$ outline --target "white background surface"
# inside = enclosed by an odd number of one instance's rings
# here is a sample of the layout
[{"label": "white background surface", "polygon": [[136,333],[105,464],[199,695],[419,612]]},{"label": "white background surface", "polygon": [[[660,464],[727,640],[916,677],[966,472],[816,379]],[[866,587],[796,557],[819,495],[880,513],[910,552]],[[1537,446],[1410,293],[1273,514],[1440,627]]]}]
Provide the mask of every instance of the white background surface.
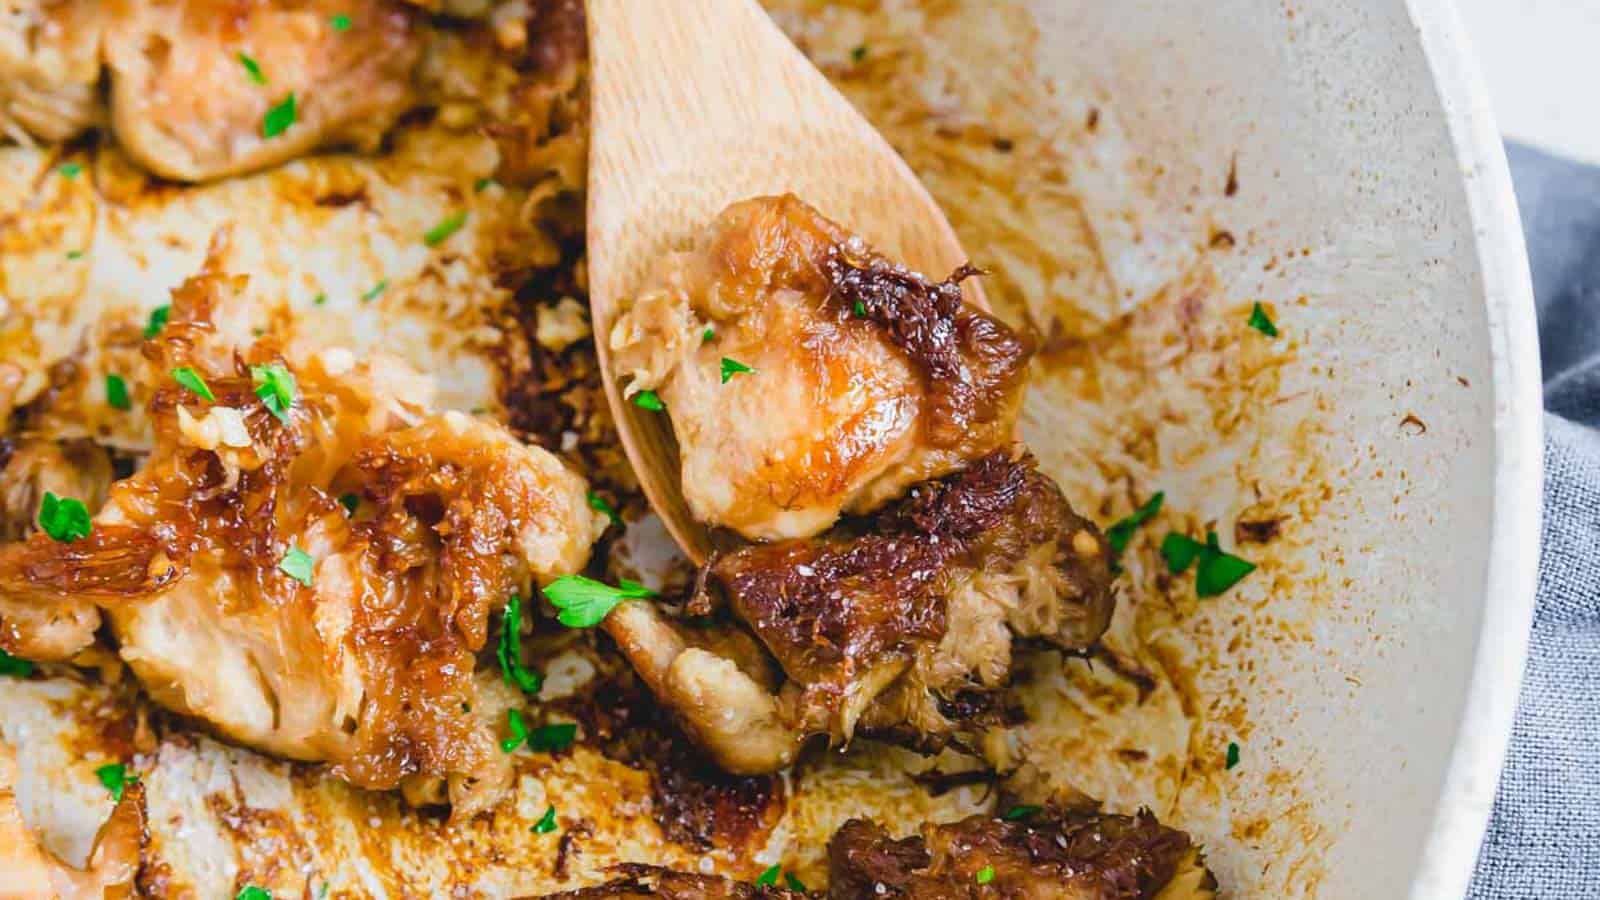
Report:
[{"label": "white background surface", "polygon": [[1573,157],[1600,164],[1600,0],[1456,0],[1486,77],[1501,130],[1509,137]]}]

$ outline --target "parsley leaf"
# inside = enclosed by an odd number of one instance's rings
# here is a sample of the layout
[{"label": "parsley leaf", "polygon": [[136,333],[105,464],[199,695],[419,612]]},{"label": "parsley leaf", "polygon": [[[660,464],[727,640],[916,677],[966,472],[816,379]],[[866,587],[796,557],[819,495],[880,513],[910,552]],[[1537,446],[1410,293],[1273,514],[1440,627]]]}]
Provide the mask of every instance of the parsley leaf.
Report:
[{"label": "parsley leaf", "polygon": [[82,164],[75,162],[68,162],[60,165],[57,169],[58,173],[65,178],[72,179],[77,177],[82,171]]},{"label": "parsley leaf", "polygon": [[702,343],[707,343],[714,339],[715,335],[715,331],[714,327],[708,325],[704,330],[702,334]]},{"label": "parsley leaf", "polygon": [[327,294],[324,292],[319,292],[312,300],[313,305],[318,307],[326,305],[327,300]]},{"label": "parsley leaf", "polygon": [[559,610],[558,621],[570,628],[586,628],[598,625],[618,604],[627,599],[643,599],[658,596],[657,592],[624,578],[616,588],[580,575],[566,575],[556,579],[544,588],[544,596]]},{"label": "parsley leaf", "polygon": [[624,524],[619,514],[611,504],[598,494],[592,490],[588,492],[587,499],[590,508],[606,515],[612,523],[620,527]]},{"label": "parsley leaf", "polygon": [[338,32],[348,31],[352,25],[351,16],[341,13],[333,15],[330,19],[330,24],[333,29]]},{"label": "parsley leaf", "polygon": [[501,741],[501,749],[506,753],[512,753],[528,738],[528,732],[526,722],[520,710],[513,708],[507,710],[507,725],[511,736]]},{"label": "parsley leaf", "polygon": [[270,891],[254,885],[247,885],[239,891],[235,900],[273,900]]},{"label": "parsley leaf", "polygon": [[1208,534],[1206,549],[1200,554],[1196,574],[1196,594],[1202,598],[1213,597],[1222,594],[1257,568],[1254,564],[1221,550],[1215,533]]},{"label": "parsley leaf", "polygon": [[632,402],[640,408],[652,411],[664,411],[664,404],[657,393],[652,390],[643,390],[633,396]]},{"label": "parsley leaf", "polygon": [[1205,548],[1204,544],[1180,533],[1173,532],[1165,536],[1160,547],[1160,552],[1171,573],[1178,574],[1186,570],[1202,552]]},{"label": "parsley leaf", "polygon": [[266,140],[279,136],[294,124],[296,120],[296,100],[294,92],[290,92],[283,100],[269,109],[263,118],[262,125],[262,135]]},{"label": "parsley leaf", "polygon": [[258,62],[247,54],[241,51],[237,55],[238,60],[245,69],[250,80],[259,85],[265,86],[268,82]]},{"label": "parsley leaf", "polygon": [[749,366],[724,356],[721,360],[721,383],[727,384],[735,374],[753,374],[755,370]]},{"label": "parsley leaf", "polygon": [[502,619],[500,639],[497,647],[496,654],[506,684],[517,687],[527,694],[537,694],[542,686],[542,675],[523,666],[522,657],[522,647],[520,638],[521,618],[521,598],[514,592],[507,601]]},{"label": "parsley leaf", "polygon": [[566,749],[574,743],[578,726],[574,723],[558,723],[537,727],[528,734],[528,746],[532,751],[551,753]]},{"label": "parsley leaf", "polygon": [[256,386],[254,392],[268,410],[284,424],[290,424],[289,411],[295,402],[297,391],[297,383],[293,375],[282,365],[272,364],[251,367],[252,378]]},{"label": "parsley leaf", "polygon": [[868,48],[866,44],[861,44],[852,49],[851,54],[852,61],[858,63],[865,59],[868,53]]},{"label": "parsley leaf", "polygon": [[790,889],[804,893],[808,890],[804,883],[796,876],[792,873],[785,873],[785,882]]},{"label": "parsley leaf", "polygon": [[144,333],[146,339],[153,338],[161,332],[169,321],[171,309],[170,305],[163,305],[154,309],[150,314]]},{"label": "parsley leaf", "polygon": [[308,553],[296,547],[291,547],[284,556],[278,565],[278,569],[286,575],[300,582],[307,587],[312,586],[315,561]]},{"label": "parsley leaf", "polygon": [[1225,758],[1225,770],[1231,770],[1239,764],[1240,760],[1240,746],[1236,743],[1230,742],[1227,747]]},{"label": "parsley leaf", "polygon": [[1012,807],[1003,814],[1002,819],[1009,821],[1020,821],[1028,819],[1040,812],[1042,807],[1035,805],[1017,805]]},{"label": "parsley leaf", "polygon": [[39,526],[49,537],[58,542],[68,543],[90,536],[92,529],[90,516],[86,507],[80,500],[60,497],[47,490],[42,499],[38,521]]},{"label": "parsley leaf", "polygon": [[1110,526],[1104,534],[1114,554],[1122,554],[1134,533],[1138,528],[1157,514],[1161,508],[1164,500],[1164,492],[1158,491],[1144,504],[1127,517]]},{"label": "parsley leaf", "polygon": [[1279,336],[1279,331],[1265,310],[1260,302],[1256,302],[1253,306],[1248,322],[1250,327],[1267,336],[1275,338]]},{"label": "parsley leaf", "polygon": [[69,260],[76,260],[81,259],[84,255],[84,251],[80,250],[71,250],[66,253],[66,258]]},{"label": "parsley leaf", "polygon": [[480,193],[492,186],[497,185],[497,181],[491,177],[478,178],[474,185],[474,191]]},{"label": "parsley leaf", "polygon": [[428,247],[435,247],[444,242],[464,226],[468,215],[466,211],[458,211],[445,218],[424,234],[424,241]]},{"label": "parsley leaf", "polygon": [[347,493],[342,495],[338,498],[338,502],[346,509],[348,514],[353,516],[360,504],[360,497],[354,493]]},{"label": "parsley leaf", "polygon": [[116,409],[125,411],[131,409],[131,400],[126,381],[119,375],[109,372],[105,377],[105,391],[108,405]]},{"label": "parsley leaf", "polygon": [[369,302],[375,299],[383,293],[388,287],[388,279],[380,279],[375,285],[361,296],[362,302]]},{"label": "parsley leaf", "polygon": [[858,300],[854,302],[852,310],[855,316],[859,318],[866,318],[867,312],[865,305],[862,301]]},{"label": "parsley leaf", "polygon": [[556,812],[554,806],[550,804],[541,819],[530,829],[535,833],[545,834],[557,831]]},{"label": "parsley leaf", "polygon": [[102,784],[110,793],[114,801],[118,802],[122,800],[126,787],[138,781],[138,775],[127,773],[125,764],[119,763],[103,765],[95,770],[95,775]]},{"label": "parsley leaf", "polygon": [[30,661],[14,657],[0,648],[0,676],[9,676],[25,678],[31,675],[34,670],[34,664]]},{"label": "parsley leaf", "polygon": [[977,884],[984,885],[993,882],[995,878],[995,870],[993,866],[986,866],[976,874],[975,880]]},{"label": "parsley leaf", "polygon": [[176,382],[198,396],[208,401],[215,401],[216,397],[204,379],[193,367],[177,367],[170,372]]},{"label": "parsley leaf", "polygon": [[781,865],[775,864],[762,872],[755,882],[756,886],[771,886],[776,885],[781,872]]}]

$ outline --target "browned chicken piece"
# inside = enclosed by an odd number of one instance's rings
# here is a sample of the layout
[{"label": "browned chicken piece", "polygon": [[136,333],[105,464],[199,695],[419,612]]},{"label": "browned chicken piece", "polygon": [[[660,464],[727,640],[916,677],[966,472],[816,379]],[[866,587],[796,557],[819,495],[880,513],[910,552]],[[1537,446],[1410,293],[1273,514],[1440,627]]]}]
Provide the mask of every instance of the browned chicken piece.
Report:
[{"label": "browned chicken piece", "polygon": [[662,259],[644,291],[626,305],[608,336],[616,370],[630,395],[654,389],[663,400],[681,451],[683,494],[695,518],[757,540],[811,537],[831,526],[842,513],[864,514],[901,495],[908,486],[958,470],[970,460],[1011,443],[1032,347],[1003,324],[963,302],[960,282],[976,272],[967,267],[936,283],[894,264],[792,195],[749,200],[729,207],[691,249]]},{"label": "browned chicken piece", "polygon": [[808,895],[784,887],[746,884],[717,876],[695,875],[642,864],[622,864],[610,870],[618,877],[602,885],[548,895],[544,900],[649,900],[656,897],[662,900],[800,900]]},{"label": "browned chicken piece", "polygon": [[1045,807],[1016,821],[980,815],[947,825],[924,825],[918,834],[897,841],[881,826],[861,819],[848,822],[833,836],[828,847],[829,897],[839,900],[897,897],[913,900],[961,900],[998,897],[1041,900],[1213,900],[1217,884],[1188,835],[1160,824],[1148,811],[1126,816]]},{"label": "browned chicken piece", "polygon": [[[822,538],[749,546],[716,559],[706,567],[686,612],[703,617],[727,611],[738,624],[717,628],[681,626],[649,603],[624,604],[604,624],[650,688],[677,713],[692,736],[728,771],[745,774],[775,771],[790,763],[804,738],[819,733],[843,743],[858,731],[932,751],[973,737],[972,729],[995,723],[997,694],[1009,682],[1017,642],[1035,642],[1072,652],[1088,649],[1107,629],[1114,603],[1108,546],[1095,526],[1074,513],[1056,485],[1036,470],[1033,459],[1009,448],[991,453],[957,475],[920,486],[871,523],[850,522]],[[745,628],[760,644],[744,647],[724,635]]]},{"label": "browned chicken piece", "polygon": [[582,568],[605,520],[586,505],[586,483],[547,451],[523,445],[496,423],[426,408],[431,383],[396,363],[355,364],[346,353],[326,352],[293,368],[293,404],[282,422],[267,405],[259,366],[285,364],[263,343],[240,357],[213,344],[207,313],[216,292],[237,288],[236,281],[208,271],[175,291],[171,323],[145,350],[160,373],[193,366],[215,398],[208,401],[170,378],[151,403],[157,446],[140,472],[113,485],[88,537],[61,543],[42,533],[0,550],[0,648],[29,659],[64,659],[91,643],[102,610],[127,662],[154,699],[244,744],[291,759],[332,762],[334,774],[364,788],[391,789],[409,778],[449,779],[453,802],[493,793],[466,790],[506,774],[492,723],[480,706],[474,673],[491,614],[511,594]]},{"label": "browned chicken piece", "polygon": [[0,740],[0,876],[0,900],[38,900],[45,897],[60,900],[104,900],[134,896],[135,879],[138,874],[146,825],[143,786],[135,782],[127,785],[107,821],[99,829],[85,869],[77,869],[59,860],[41,845],[21,815],[15,791],[19,773],[13,748]]},{"label": "browned chicken piece", "polygon": [[88,440],[52,441],[23,439],[10,448],[9,457],[5,449],[0,449],[0,544],[20,540],[37,528],[36,518],[45,493],[79,499],[92,511],[97,510],[104,501],[113,478],[111,461],[105,449]]},{"label": "browned chicken piece", "polygon": [[[410,77],[423,49],[415,12],[391,0],[128,0],[105,35],[105,57],[111,73],[111,120],[117,139],[127,153],[153,173],[179,181],[201,181],[266,168],[319,148],[338,145],[371,151],[414,101]],[[244,56],[260,67],[259,80],[246,68]],[[348,16],[348,28],[335,27],[335,16]]]},{"label": "browned chicken piece", "polygon": [[101,39],[109,14],[108,4],[78,0],[0,0],[0,137],[26,143],[33,141],[64,142],[91,128],[104,117],[99,91],[101,68]]}]

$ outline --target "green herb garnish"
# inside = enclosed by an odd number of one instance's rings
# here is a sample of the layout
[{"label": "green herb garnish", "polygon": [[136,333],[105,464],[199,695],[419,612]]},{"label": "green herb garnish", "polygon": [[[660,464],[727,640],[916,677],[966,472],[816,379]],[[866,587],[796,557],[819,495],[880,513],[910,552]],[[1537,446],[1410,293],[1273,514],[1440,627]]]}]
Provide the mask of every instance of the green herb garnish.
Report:
[{"label": "green herb garnish", "polygon": [[116,409],[125,411],[131,409],[131,400],[126,382],[120,375],[108,373],[105,377],[105,391],[108,405]]},{"label": "green herb garnish", "polygon": [[865,318],[867,315],[867,310],[864,303],[859,300],[854,302],[852,309],[855,316],[859,318]]},{"label": "green herb garnish", "polygon": [[488,188],[497,184],[496,180],[491,177],[484,177],[476,180],[474,184],[474,191],[480,193]]},{"label": "green herb garnish", "polygon": [[241,51],[236,55],[239,61],[246,71],[249,79],[258,85],[267,85],[267,80],[258,62],[247,54]]},{"label": "green herb garnish", "polygon": [[721,383],[727,384],[735,374],[751,374],[756,371],[749,366],[724,356],[721,360]]},{"label": "green herb garnish", "polygon": [[1003,814],[1002,819],[1009,821],[1020,821],[1028,819],[1040,812],[1042,807],[1035,805],[1018,805],[1012,807]]},{"label": "green herb garnish", "polygon": [[427,246],[435,247],[442,243],[462,228],[466,221],[468,213],[463,210],[452,214],[427,231],[424,235],[424,240]]},{"label": "green herb garnish", "polygon": [[110,793],[114,801],[121,802],[127,786],[137,782],[138,778],[137,774],[128,774],[125,764],[117,763],[103,765],[95,770],[95,775]]},{"label": "green herb garnish", "polygon": [[1239,764],[1240,760],[1240,748],[1237,743],[1231,742],[1227,746],[1225,758],[1225,770],[1231,770]]},{"label": "green herb garnish", "polygon": [[1106,530],[1105,536],[1114,554],[1122,554],[1135,531],[1158,513],[1164,500],[1164,492],[1158,491],[1143,505],[1130,515],[1114,524]]},{"label": "green herb garnish", "polygon": [[239,891],[235,900],[273,900],[270,891],[254,885],[247,885]]},{"label": "green herb garnish", "polygon": [[980,885],[985,885],[994,881],[995,877],[995,870],[993,866],[985,866],[983,869],[979,870],[975,877],[976,883]]},{"label": "green herb garnish", "polygon": [[86,507],[80,500],[60,497],[47,490],[42,499],[38,520],[39,527],[53,540],[65,543],[88,537],[92,530],[90,515]]},{"label": "green herb garnish", "polygon": [[785,873],[785,881],[788,887],[793,890],[804,893],[808,890],[803,882],[796,876],[792,873]]},{"label": "green herb garnish", "polygon": [[506,684],[517,687],[527,694],[537,694],[542,686],[542,675],[523,666],[520,633],[522,615],[520,595],[513,593],[507,601],[503,615],[500,638],[496,653]]},{"label": "green herb garnish", "polygon": [[624,523],[620,516],[613,506],[601,496],[591,490],[587,495],[587,501],[590,508],[606,515],[613,524],[621,527]]},{"label": "green herb garnish", "polygon": [[852,49],[851,54],[852,61],[859,63],[865,58],[868,53],[868,48],[866,44],[861,44]]},{"label": "green herb garnish", "polygon": [[150,314],[144,333],[146,339],[153,338],[161,332],[169,321],[171,309],[170,305],[163,305],[154,309]]},{"label": "green herb garnish", "polygon": [[550,804],[541,819],[530,829],[535,833],[544,834],[553,832],[557,829],[556,814],[554,806]]},{"label": "green herb garnish", "polygon": [[59,174],[66,178],[71,179],[76,178],[82,171],[82,165],[76,162],[67,162],[58,166],[57,170]]},{"label": "green herb garnish", "polygon": [[283,100],[269,109],[263,118],[262,125],[262,137],[268,139],[275,138],[283,133],[296,122],[296,100],[294,92],[290,92]]},{"label": "green herb garnish", "polygon": [[1205,544],[1178,533],[1171,533],[1162,541],[1161,552],[1170,571],[1175,574],[1181,573],[1194,563],[1198,562],[1196,570],[1196,593],[1200,598],[1218,596],[1236,584],[1256,568],[1255,564],[1221,550],[1216,533],[1209,531]]},{"label": "green herb garnish", "polygon": [[84,251],[80,250],[72,250],[65,253],[67,260],[76,260],[81,259],[84,255]]},{"label": "green herb garnish", "polygon": [[633,396],[632,402],[640,408],[652,411],[664,411],[664,404],[657,393],[652,390],[643,390]]},{"label": "green herb garnish", "polygon": [[507,726],[511,736],[503,740],[500,745],[504,753],[512,753],[528,738],[528,731],[525,719],[520,710],[513,708],[507,710]]},{"label": "green herb garnish", "polygon": [[702,343],[708,343],[715,338],[715,330],[713,326],[707,326],[702,333]]},{"label": "green herb garnish", "polygon": [[8,676],[26,678],[34,672],[34,664],[30,661],[15,657],[0,648],[0,676]]},{"label": "green herb garnish", "polygon": [[215,396],[204,379],[193,367],[177,367],[170,372],[176,382],[198,396],[208,401],[215,401]]},{"label": "green herb garnish", "polygon": [[380,279],[376,284],[361,296],[362,302],[369,302],[375,299],[379,296],[384,293],[388,286],[388,279]]},{"label": "green herb garnish", "polygon": [[279,563],[278,569],[286,575],[300,582],[307,587],[312,586],[315,561],[308,553],[296,547],[291,547]]},{"label": "green herb garnish", "polygon": [[318,293],[312,300],[314,306],[322,306],[326,304],[327,300],[327,295],[324,291],[323,293]]},{"label": "green herb garnish", "polygon": [[354,493],[345,493],[338,498],[338,502],[346,509],[348,514],[353,516],[360,504],[360,497]]},{"label": "green herb garnish", "polygon": [[544,588],[544,596],[559,610],[558,621],[569,628],[586,628],[596,626],[621,602],[628,599],[643,599],[658,596],[657,592],[623,578],[616,588],[580,575],[565,575],[556,579]]},{"label": "green herb garnish", "polygon": [[551,753],[567,749],[574,743],[578,726],[574,723],[558,723],[537,727],[528,734],[528,746],[532,751]]},{"label": "green herb garnish", "polygon": [[1205,549],[1204,544],[1180,533],[1173,532],[1168,534],[1161,543],[1160,552],[1171,573],[1178,574],[1186,570]]},{"label": "green herb garnish", "polygon": [[350,16],[346,14],[334,14],[330,19],[330,24],[333,29],[338,32],[348,31],[352,25]]},{"label": "green herb garnish", "polygon": [[1256,302],[1253,306],[1248,322],[1250,327],[1267,336],[1275,338],[1279,336],[1279,331],[1265,310],[1260,302]]},{"label": "green herb garnish", "polygon": [[781,865],[775,864],[762,872],[755,882],[756,886],[775,886],[782,872]]},{"label": "green herb garnish", "polygon": [[282,365],[273,364],[251,367],[252,378],[256,386],[254,392],[268,410],[284,424],[289,424],[290,420],[289,412],[295,401],[297,393],[297,384],[293,375]]}]

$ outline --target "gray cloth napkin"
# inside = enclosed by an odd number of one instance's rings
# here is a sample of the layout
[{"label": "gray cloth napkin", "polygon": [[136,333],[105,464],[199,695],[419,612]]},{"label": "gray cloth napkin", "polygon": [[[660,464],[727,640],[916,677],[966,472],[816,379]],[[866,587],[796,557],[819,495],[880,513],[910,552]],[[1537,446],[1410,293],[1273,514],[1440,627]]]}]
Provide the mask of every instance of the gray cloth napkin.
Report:
[{"label": "gray cloth napkin", "polygon": [[1546,410],[1544,542],[1529,659],[1507,760],[1503,770],[1489,829],[1480,851],[1470,897],[1496,900],[1600,897],[1600,171],[1514,144],[1508,150],[1528,244],[1539,318]]}]

